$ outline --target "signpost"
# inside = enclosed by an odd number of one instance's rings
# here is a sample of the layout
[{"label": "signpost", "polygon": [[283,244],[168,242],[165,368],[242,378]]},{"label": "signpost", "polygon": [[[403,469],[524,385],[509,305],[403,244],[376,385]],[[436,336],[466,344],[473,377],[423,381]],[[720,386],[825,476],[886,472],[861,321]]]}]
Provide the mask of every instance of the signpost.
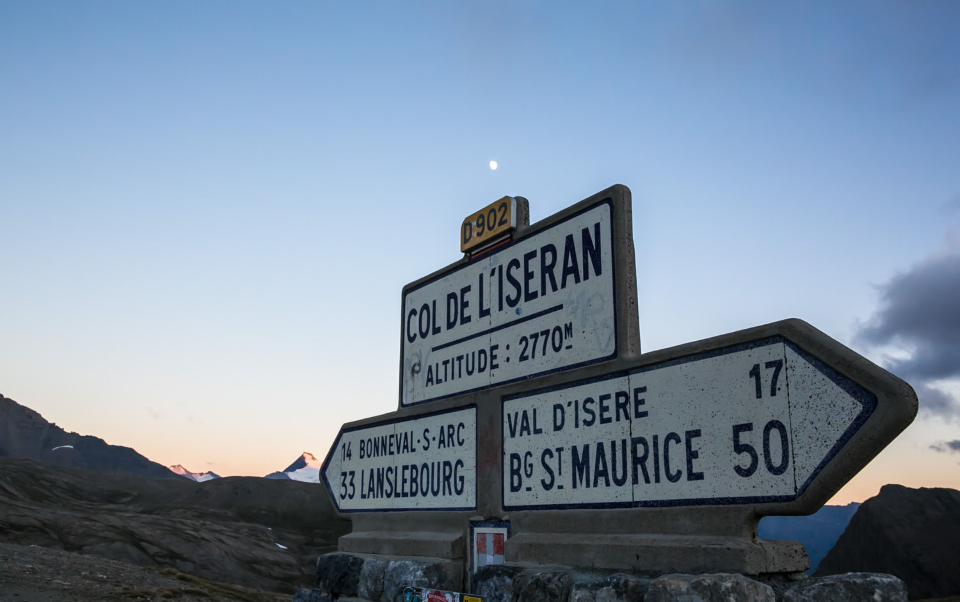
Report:
[{"label": "signpost", "polygon": [[748,344],[729,347],[636,370],[503,399],[503,505],[505,510],[749,504],[793,501],[866,422],[876,407],[877,397],[780,336]]},{"label": "signpost", "polygon": [[[469,567],[519,563],[632,571],[783,573],[802,571],[809,566],[801,544],[758,540],[757,523],[762,515],[814,513],[904,429],[917,413],[916,395],[907,384],[802,321],[786,320],[646,354],[640,354],[629,189],[617,185],[532,225],[527,225],[525,199],[515,229],[490,231],[485,207],[483,240],[460,260],[403,288],[401,302],[401,348],[398,411],[344,425],[325,461],[321,474],[339,512],[352,518],[355,530],[338,541],[343,553],[426,558],[441,562],[454,583],[469,581]],[[478,224],[480,211],[464,223]]]},{"label": "signpost", "polygon": [[434,277],[403,288],[401,403],[405,406],[446,398],[494,386],[612,359],[617,351],[613,200],[604,201],[565,217],[534,234]]},{"label": "signpost", "polygon": [[322,476],[339,512],[415,510],[470,510],[476,508],[476,408],[439,412],[406,419],[391,419],[366,427],[343,430],[338,436],[322,468]]}]

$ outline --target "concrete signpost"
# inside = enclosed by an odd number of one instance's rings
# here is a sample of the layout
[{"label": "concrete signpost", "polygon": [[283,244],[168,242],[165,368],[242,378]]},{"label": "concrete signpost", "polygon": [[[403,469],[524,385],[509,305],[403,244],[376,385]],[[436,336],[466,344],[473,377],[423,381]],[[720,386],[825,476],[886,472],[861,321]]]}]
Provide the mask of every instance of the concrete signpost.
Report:
[{"label": "concrete signpost", "polygon": [[324,476],[340,512],[382,510],[470,510],[476,507],[476,408],[468,408],[382,422],[376,425],[341,431],[333,446],[340,453],[328,458],[323,467]]},{"label": "concrete signpost", "polygon": [[875,396],[783,338],[777,337],[645,367],[638,370],[512,396],[503,400],[503,509],[598,508],[764,503],[793,501],[866,421],[878,404]]},{"label": "concrete signpost", "polygon": [[[399,410],[343,426],[326,459],[321,474],[339,512],[353,520],[353,532],[339,539],[340,554],[324,556],[318,566],[318,583],[335,583],[347,565],[380,576],[382,590],[359,584],[351,595],[396,602],[405,586],[474,592],[474,571],[483,566],[551,566],[631,572],[733,572],[753,575],[802,572],[809,565],[802,544],[757,539],[758,518],[773,514],[808,514],[816,511],[911,422],[917,411],[916,395],[907,384],[802,321],[787,320],[647,354],[640,353],[629,189],[617,185],[538,223],[527,226],[525,199],[511,200],[509,227],[486,236],[492,240],[453,264],[403,288],[402,294]],[[487,208],[468,218],[472,225]]]},{"label": "concrete signpost", "polygon": [[607,360],[616,356],[616,297],[614,293],[613,204],[609,199],[569,216],[534,234],[419,284],[410,285],[403,290],[403,334],[401,342],[401,406],[427,402]]}]

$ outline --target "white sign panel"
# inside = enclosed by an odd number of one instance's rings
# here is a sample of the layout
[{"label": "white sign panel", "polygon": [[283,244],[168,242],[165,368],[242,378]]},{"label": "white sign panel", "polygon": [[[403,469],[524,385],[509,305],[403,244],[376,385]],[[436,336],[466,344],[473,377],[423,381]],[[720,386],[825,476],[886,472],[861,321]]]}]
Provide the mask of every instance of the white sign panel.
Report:
[{"label": "white sign panel", "polygon": [[324,463],[320,473],[340,512],[407,510],[470,510],[476,508],[476,407],[472,407],[392,421],[340,432]]},{"label": "white sign panel", "polygon": [[776,338],[655,365],[647,368],[503,400],[503,496],[505,510],[589,507],[595,508],[777,502],[795,500],[875,409],[877,398],[789,342]]},{"label": "white sign panel", "polygon": [[616,339],[612,203],[608,201],[589,208],[533,235],[406,292],[403,303],[401,402],[404,406],[429,401],[609,359],[616,357]]}]

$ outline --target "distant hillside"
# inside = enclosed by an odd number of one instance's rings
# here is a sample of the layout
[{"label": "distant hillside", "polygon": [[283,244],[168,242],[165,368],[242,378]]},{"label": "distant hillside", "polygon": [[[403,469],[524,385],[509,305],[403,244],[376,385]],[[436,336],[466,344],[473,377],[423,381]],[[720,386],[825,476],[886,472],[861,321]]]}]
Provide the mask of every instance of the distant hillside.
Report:
[{"label": "distant hillside", "polygon": [[860,503],[851,503],[844,506],[824,506],[817,512],[808,516],[769,516],[762,519],[759,526],[759,535],[761,539],[789,540],[798,541],[804,544],[810,560],[810,573],[816,572],[819,564],[836,542],[859,507]]},{"label": "distant hillside", "polygon": [[204,482],[209,480],[222,478],[219,475],[211,471],[196,473],[190,471],[179,464],[169,467],[170,470],[178,475],[185,477],[197,482]]},{"label": "distant hillside", "polygon": [[131,448],[111,445],[96,437],[69,432],[46,420],[38,413],[0,394],[0,457],[26,458],[67,467],[101,470],[119,470],[161,479],[178,479],[182,478],[160,464],[151,461]]},{"label": "distant hillside", "polygon": [[320,470],[322,466],[322,461],[318,460],[314,455],[308,452],[304,452],[297,459],[281,472],[276,472],[266,475],[264,478],[284,480],[286,479],[312,483],[320,483]]},{"label": "distant hillside", "polygon": [[153,479],[121,471],[95,471],[59,467],[31,460],[0,458],[0,542],[51,547],[140,565],[176,569],[210,579],[260,589],[292,593],[299,586],[311,585],[317,556],[336,549],[338,537],[350,531],[350,521],[337,518],[330,497],[322,485],[248,477],[230,477],[199,483],[184,479]]},{"label": "distant hillside", "polygon": [[943,488],[909,488],[899,485],[885,485],[876,497],[869,499],[862,504],[837,542],[820,564],[817,576],[850,572],[876,572],[894,574],[906,583],[910,599],[937,598],[960,594],[960,491]]}]

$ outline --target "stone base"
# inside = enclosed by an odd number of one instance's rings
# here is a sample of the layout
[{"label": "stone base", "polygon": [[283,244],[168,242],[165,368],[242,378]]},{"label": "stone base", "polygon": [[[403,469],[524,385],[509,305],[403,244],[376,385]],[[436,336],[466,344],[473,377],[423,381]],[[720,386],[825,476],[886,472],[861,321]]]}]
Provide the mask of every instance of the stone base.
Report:
[{"label": "stone base", "polygon": [[[810,579],[802,573],[764,575],[754,578],[732,573],[667,574],[588,571],[583,569],[507,564],[480,567],[470,578],[470,592],[483,598],[483,602],[853,602],[907,602],[906,588],[902,581],[890,575],[855,573]],[[402,590],[408,586],[464,592],[461,562],[441,559],[409,558],[334,553],[321,556],[317,562],[316,589],[298,591],[294,602],[363,602],[402,602]]]},{"label": "stone base", "polygon": [[315,587],[325,594],[345,598],[356,597],[375,602],[402,602],[402,590],[407,586],[422,587],[452,591],[463,591],[464,579],[462,561],[437,558],[387,556],[382,555],[348,554],[339,552],[319,556],[315,576]]},{"label": "stone base", "polygon": [[823,578],[808,578],[801,573],[793,581],[785,580],[773,588],[767,578],[752,579],[741,574],[719,573],[691,575],[687,574],[669,574],[654,578],[646,578],[624,573],[601,575],[560,568],[528,568],[506,565],[483,567],[473,575],[472,591],[483,597],[484,602],[907,602],[905,584],[894,576],[862,573],[851,573]]},{"label": "stone base", "polygon": [[338,550],[347,553],[384,555],[391,556],[440,558],[447,559],[459,559],[463,557],[464,537],[459,533],[412,531],[362,531],[340,536]]},{"label": "stone base", "polygon": [[753,575],[802,572],[809,568],[809,561],[804,548],[799,542],[770,540],[755,541],[739,537],[630,534],[529,533],[516,534],[505,542],[505,555],[508,562],[521,564],[531,562],[544,566],[557,565],[590,569],[607,569],[646,573],[662,573],[667,572],[690,573],[720,572]]}]

